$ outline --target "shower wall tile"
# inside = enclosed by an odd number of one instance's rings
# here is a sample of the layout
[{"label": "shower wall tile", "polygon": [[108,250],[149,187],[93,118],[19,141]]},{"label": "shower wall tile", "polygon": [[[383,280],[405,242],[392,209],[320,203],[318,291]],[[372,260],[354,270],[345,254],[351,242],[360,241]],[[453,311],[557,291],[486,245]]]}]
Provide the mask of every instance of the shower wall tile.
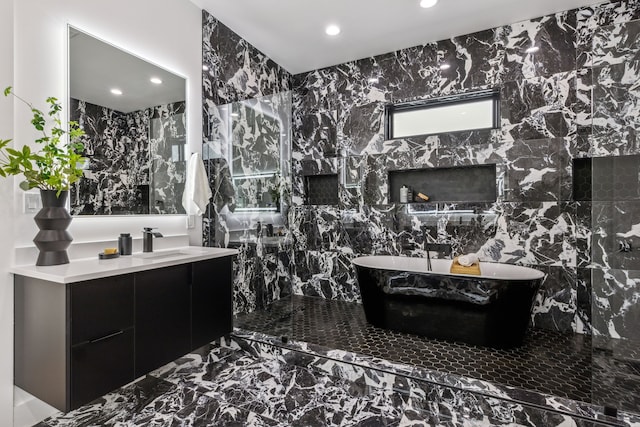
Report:
[{"label": "shower wall tile", "polygon": [[439,85],[442,89],[441,95],[453,92],[495,86],[502,81],[503,65],[506,53],[505,42],[500,29],[489,29],[438,42],[438,56],[441,62],[452,66],[441,72],[442,83]]},{"label": "shower wall tile", "polygon": [[203,63],[210,69],[204,75],[205,98],[212,100],[215,105],[222,105],[246,99],[260,97],[290,90],[290,74],[266,56],[203,9]]},{"label": "shower wall tile", "polygon": [[339,120],[342,130],[341,134],[342,140],[341,146],[345,148],[349,154],[354,155],[369,153],[377,153],[382,149],[384,138],[384,102],[374,102],[369,104],[359,105],[352,105],[348,107],[341,107],[339,113]]},{"label": "shower wall tile", "polygon": [[[236,247],[239,253],[234,263],[234,313],[245,313],[264,308],[280,298],[291,294],[291,260],[290,249],[285,238],[278,244],[266,244],[256,233],[258,222],[277,224],[286,231],[286,219],[277,214],[230,216],[241,202],[257,203],[260,196],[250,185],[238,184],[237,192],[232,177],[232,170],[251,174],[257,171],[270,171],[281,170],[285,176],[289,165],[279,165],[271,160],[280,155],[281,124],[275,122],[267,110],[275,109],[279,112],[287,106],[287,96],[272,96],[290,91],[292,86],[290,74],[203,9],[202,15],[203,37],[203,109],[203,150],[215,152],[205,162],[213,197],[203,218],[203,245],[208,246]],[[224,114],[228,113],[228,104],[251,99],[254,109],[240,106],[232,112],[239,114],[231,129],[226,129]],[[242,144],[234,144],[232,153],[215,137],[222,134],[232,134]],[[292,132],[300,138],[310,137],[305,127],[299,128],[291,120]],[[261,100],[268,96],[269,105]],[[288,189],[288,178],[283,178]],[[283,201],[289,205],[286,194]],[[231,166],[226,159],[233,159]]]},{"label": "shower wall tile", "polygon": [[338,76],[335,68],[327,68],[306,73],[299,74],[292,77],[292,100],[294,113],[303,111],[309,113],[321,111],[337,111],[338,103],[336,95],[337,91]]},{"label": "shower wall tile", "polygon": [[[577,39],[576,44],[578,51],[578,67],[587,66],[592,66],[594,54],[592,50],[594,34],[600,31],[601,28],[628,23],[635,20],[640,19],[640,2],[637,0],[629,0],[627,1],[620,1],[606,2],[593,6],[578,9],[577,18]],[[600,37],[605,36],[602,33]]]},{"label": "shower wall tile", "polygon": [[[324,157],[323,150],[315,149],[314,136],[323,126],[313,112],[329,112],[336,116],[336,147],[340,156],[357,155],[358,168],[341,161],[340,208],[345,214],[330,213],[338,224],[330,228],[336,240],[340,223],[350,242],[343,248],[339,243],[330,250],[344,252],[345,248],[356,254],[399,254],[424,257],[425,242],[449,242],[457,253],[478,250],[485,260],[527,265],[545,270],[549,276],[538,298],[533,321],[537,327],[589,333],[591,326],[588,296],[590,269],[600,266],[635,269],[634,256],[615,254],[613,232],[635,238],[630,220],[636,211],[621,204],[619,216],[624,216],[615,231],[607,230],[617,221],[611,208],[601,214],[595,202],[573,202],[573,158],[639,153],[636,92],[638,79],[637,50],[638,0],[632,0],[600,4],[558,13],[455,38],[430,43],[295,76],[298,103],[294,106],[299,117],[310,115],[308,141],[299,143],[299,151],[308,157]],[[501,91],[501,130],[458,132],[385,141],[383,104],[434,98],[494,87]],[[496,164],[498,202],[489,205],[472,207],[471,220],[460,221],[454,214],[441,214],[442,209],[463,209],[464,204],[434,203],[423,206],[390,205],[388,171],[408,169]],[[356,168],[361,182],[346,181]],[[420,210],[438,210],[440,217],[426,214]],[[452,66],[446,71],[439,68],[444,61]],[[530,46],[540,47],[536,52],[526,53]]]},{"label": "shower wall tile", "polygon": [[[573,111],[575,115],[575,124],[578,133],[590,132],[593,118],[592,114],[593,96],[593,70],[590,68],[581,68],[577,70],[576,79],[576,97]],[[575,156],[581,157],[578,152],[573,152]]]},{"label": "shower wall tile", "polygon": [[440,71],[437,43],[428,43],[421,46],[410,47],[380,56],[377,61],[383,73],[383,87],[392,92],[393,102],[404,102],[426,97],[436,90]]},{"label": "shower wall tile", "polygon": [[640,342],[640,331],[637,327],[640,321],[640,271],[636,270],[604,269],[592,269],[593,308],[592,306],[594,334],[612,338],[623,338],[636,342]]},{"label": "shower wall tile", "polygon": [[591,65],[595,67],[606,65],[613,65],[636,61],[640,59],[640,20],[635,20],[630,22],[618,23],[605,27],[600,27],[594,30],[592,38]]},{"label": "shower wall tile", "polygon": [[619,64],[603,66],[594,69],[593,100],[593,120],[594,154],[600,156],[635,154],[640,154],[640,138],[638,130],[640,129],[640,87],[637,82],[640,78],[640,59]]},{"label": "shower wall tile", "polygon": [[482,246],[479,251],[481,258],[498,262],[521,264],[539,266],[575,266],[576,261],[575,238],[575,230],[572,220],[572,213],[575,209],[574,204],[565,202],[509,203],[496,206],[495,210],[500,216],[497,221],[497,229],[495,235]]},{"label": "shower wall tile", "polygon": [[501,110],[502,120],[502,130],[505,134],[505,140],[523,140],[560,137],[565,137],[576,133],[575,113],[576,105],[576,74],[575,70],[554,74],[549,76],[530,78],[523,80],[509,81],[502,86]]},{"label": "shower wall tile", "polygon": [[575,319],[577,311],[577,286],[576,268],[554,267],[543,268],[539,267],[537,268],[546,272],[546,276],[536,297],[534,304],[532,318],[534,327],[568,333],[573,332],[575,327]]},{"label": "shower wall tile", "polygon": [[[520,81],[534,77],[544,77],[559,73],[575,70],[576,66],[576,51],[574,43],[577,17],[575,11],[571,10],[520,22],[500,28],[505,47],[504,73],[502,81]],[[539,51],[527,54],[526,50],[533,46],[539,47]]]},{"label": "shower wall tile", "polygon": [[592,262],[596,267],[629,270],[640,270],[640,201],[626,201],[622,202],[593,202],[592,217],[594,232],[592,236]]},{"label": "shower wall tile", "polygon": [[577,268],[576,293],[576,314],[573,327],[573,330],[579,333],[590,335],[592,332],[592,286],[591,279],[592,269],[584,268]]},{"label": "shower wall tile", "polygon": [[505,187],[505,200],[512,201],[532,201],[569,200],[571,195],[571,164],[568,143],[564,138],[553,138],[551,139],[515,141],[506,152],[507,158],[502,161],[506,164]]},{"label": "shower wall tile", "polygon": [[292,155],[295,160],[299,160],[316,159],[335,155],[338,149],[337,142],[337,115],[335,111],[318,111],[307,114],[302,113],[297,109],[293,119],[293,134]]},{"label": "shower wall tile", "polygon": [[292,285],[290,271],[292,267],[289,246],[265,246],[260,241],[247,243],[230,242],[227,246],[237,249],[239,253],[233,263],[234,282],[233,291],[234,313],[247,313],[266,308],[275,301],[292,293]]},{"label": "shower wall tile", "polygon": [[294,268],[292,278],[293,294],[356,302],[360,302],[360,294],[356,284],[353,270],[351,264],[352,255],[336,251],[308,251],[294,251]]},{"label": "shower wall tile", "polygon": [[389,85],[389,77],[392,75],[384,56],[366,58],[338,65],[335,68],[337,79],[336,84],[338,105],[342,108],[350,108],[354,106],[363,106],[375,102],[391,102],[391,93]]},{"label": "shower wall tile", "polygon": [[591,202],[580,201],[575,203],[576,208],[575,215],[576,253],[576,264],[578,268],[587,268],[593,265],[592,264],[592,212],[593,207]]},{"label": "shower wall tile", "polygon": [[[640,270],[632,253],[616,254],[617,233],[636,240],[633,217],[639,217],[632,199],[625,205],[573,200],[573,158],[639,154],[637,84],[640,73],[637,41],[640,0],[625,0],[576,9],[308,72],[290,78],[205,12],[204,19],[204,63],[213,66],[204,76],[204,117],[211,121],[205,133],[216,126],[213,105],[291,87],[292,91],[292,187],[289,229],[294,249],[293,293],[353,301],[360,297],[349,262],[352,256],[371,254],[423,256],[426,242],[447,242],[458,253],[479,251],[484,260],[527,265],[547,272],[547,280],[537,297],[532,322],[536,327],[589,333],[592,325],[603,328],[590,313],[591,274],[603,266],[625,272]],[[495,87],[501,92],[501,129],[452,133],[384,140],[384,104],[435,98]],[[498,201],[472,206],[445,202],[411,206],[389,204],[389,170],[477,165],[496,164]],[[303,206],[306,200],[304,176],[338,173],[338,206]],[[214,207],[223,206],[233,196],[224,190],[224,165],[212,173],[223,178],[211,181],[219,195]],[[623,288],[621,273],[608,281]],[[255,290],[246,290],[246,301],[256,301]],[[462,220],[455,210],[472,211]],[[207,227],[215,228],[215,208]],[[534,45],[541,49],[530,54],[525,50]],[[445,62],[452,67],[444,71],[439,67]]]}]

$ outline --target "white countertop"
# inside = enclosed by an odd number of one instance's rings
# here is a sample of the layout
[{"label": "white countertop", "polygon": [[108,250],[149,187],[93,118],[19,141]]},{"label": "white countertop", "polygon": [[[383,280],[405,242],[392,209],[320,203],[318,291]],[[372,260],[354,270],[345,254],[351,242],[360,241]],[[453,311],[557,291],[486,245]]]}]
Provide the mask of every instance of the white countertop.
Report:
[{"label": "white countertop", "polygon": [[91,258],[73,260],[68,264],[49,266],[24,265],[11,267],[8,271],[14,274],[59,283],[70,283],[142,271],[216,258],[236,255],[238,251],[234,249],[199,247],[195,246],[183,247],[156,251],[149,253],[137,253],[112,259],[100,260],[97,254]]}]

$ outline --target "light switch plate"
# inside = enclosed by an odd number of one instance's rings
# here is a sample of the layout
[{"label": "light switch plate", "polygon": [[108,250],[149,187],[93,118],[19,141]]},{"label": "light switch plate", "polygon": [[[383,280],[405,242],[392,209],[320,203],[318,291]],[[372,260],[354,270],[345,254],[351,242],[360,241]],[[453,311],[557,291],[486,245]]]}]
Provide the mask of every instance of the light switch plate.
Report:
[{"label": "light switch plate", "polygon": [[25,192],[24,195],[24,213],[35,213],[39,211],[42,207],[40,193],[33,193]]},{"label": "light switch plate", "polygon": [[195,228],[195,215],[187,215],[187,227],[188,229],[192,229]]}]

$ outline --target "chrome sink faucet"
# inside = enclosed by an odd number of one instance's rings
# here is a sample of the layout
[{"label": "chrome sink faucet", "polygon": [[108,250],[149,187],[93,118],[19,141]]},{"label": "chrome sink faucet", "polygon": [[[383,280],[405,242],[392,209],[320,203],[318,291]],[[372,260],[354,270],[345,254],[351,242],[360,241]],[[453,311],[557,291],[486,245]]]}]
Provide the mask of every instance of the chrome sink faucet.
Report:
[{"label": "chrome sink faucet", "polygon": [[163,237],[162,233],[151,231],[155,229],[150,227],[145,227],[143,231],[143,252],[153,252],[153,237],[159,238]]}]

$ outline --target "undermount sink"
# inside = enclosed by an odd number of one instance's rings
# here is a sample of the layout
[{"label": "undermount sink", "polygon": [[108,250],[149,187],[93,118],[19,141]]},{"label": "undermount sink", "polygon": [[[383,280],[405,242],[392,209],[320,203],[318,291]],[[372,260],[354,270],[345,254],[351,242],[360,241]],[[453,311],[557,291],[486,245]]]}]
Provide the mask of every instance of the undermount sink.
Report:
[{"label": "undermount sink", "polygon": [[189,255],[189,253],[183,251],[177,250],[173,250],[169,251],[149,252],[137,253],[132,256],[145,259],[156,259],[168,257],[172,257],[184,255]]}]

